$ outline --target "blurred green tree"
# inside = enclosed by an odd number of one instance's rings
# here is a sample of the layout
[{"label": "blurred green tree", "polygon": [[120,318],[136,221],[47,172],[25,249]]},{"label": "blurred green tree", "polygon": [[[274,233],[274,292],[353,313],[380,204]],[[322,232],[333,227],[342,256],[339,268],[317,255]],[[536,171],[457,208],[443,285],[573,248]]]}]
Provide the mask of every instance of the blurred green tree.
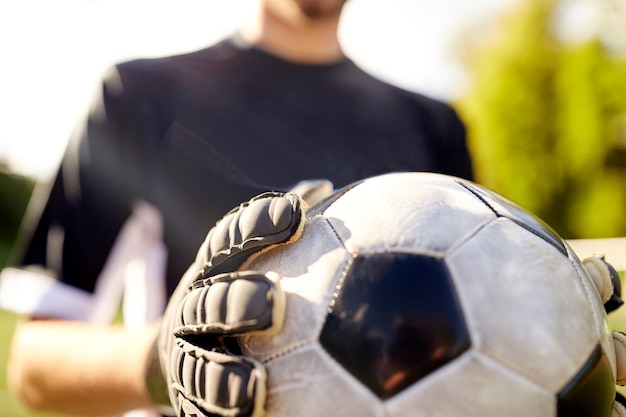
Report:
[{"label": "blurred green tree", "polygon": [[536,214],[567,238],[589,238],[626,236],[626,59],[602,43],[599,32],[583,41],[568,42],[558,36],[556,26],[564,2],[556,0],[527,0],[519,2],[517,9],[505,15],[487,43],[466,46],[464,54],[472,79],[472,88],[458,101],[458,108],[468,127],[469,143],[475,160],[477,181],[510,198]]}]

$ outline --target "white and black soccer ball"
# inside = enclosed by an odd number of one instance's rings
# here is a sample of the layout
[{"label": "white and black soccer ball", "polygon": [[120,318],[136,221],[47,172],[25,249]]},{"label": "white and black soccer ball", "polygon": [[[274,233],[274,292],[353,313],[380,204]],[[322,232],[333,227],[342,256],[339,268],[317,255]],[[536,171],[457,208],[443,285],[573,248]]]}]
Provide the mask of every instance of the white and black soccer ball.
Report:
[{"label": "white and black soccer ball", "polygon": [[245,354],[263,361],[268,371],[267,416],[272,417],[423,417],[565,417],[610,417],[615,394],[615,355],[602,302],[578,258],[563,240],[540,220],[505,199],[473,183],[445,175],[422,173],[397,173],[371,178],[339,191],[308,212],[303,235],[296,243],[269,251],[255,259],[247,269],[279,272],[287,296],[286,317],[283,331],[274,337],[248,336],[239,340]]}]

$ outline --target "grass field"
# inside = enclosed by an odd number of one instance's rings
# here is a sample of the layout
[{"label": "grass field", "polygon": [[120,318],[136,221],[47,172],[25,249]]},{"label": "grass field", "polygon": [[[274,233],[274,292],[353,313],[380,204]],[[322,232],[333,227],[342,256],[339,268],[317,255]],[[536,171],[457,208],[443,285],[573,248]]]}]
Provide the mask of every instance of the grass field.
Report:
[{"label": "grass field", "polygon": [[17,404],[10,395],[6,388],[6,359],[8,352],[11,335],[13,331],[16,319],[13,315],[0,311],[0,375],[2,379],[0,382],[0,416],[5,417],[15,417],[24,415],[21,411]]}]

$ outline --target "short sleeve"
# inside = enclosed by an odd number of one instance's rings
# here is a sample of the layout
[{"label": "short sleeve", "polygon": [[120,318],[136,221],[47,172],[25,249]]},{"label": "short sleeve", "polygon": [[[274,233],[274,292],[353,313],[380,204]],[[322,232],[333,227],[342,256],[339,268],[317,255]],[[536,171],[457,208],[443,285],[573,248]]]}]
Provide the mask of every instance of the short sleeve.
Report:
[{"label": "short sleeve", "polygon": [[[139,197],[132,175],[126,167],[132,166],[132,152],[127,149],[135,142],[132,121],[125,110],[128,105],[119,73],[113,67],[103,77],[99,88],[85,117],[81,119],[69,141],[56,175],[51,182],[38,184],[29,205],[18,241],[17,256],[10,269],[2,273],[28,282],[35,293],[39,282],[42,289],[54,287],[62,291],[51,291],[70,307],[73,302],[79,303],[72,308],[77,309],[88,300],[88,295],[93,292],[98,278],[121,228],[131,213],[132,205]],[[27,305],[32,301],[24,299],[20,304]]]}]

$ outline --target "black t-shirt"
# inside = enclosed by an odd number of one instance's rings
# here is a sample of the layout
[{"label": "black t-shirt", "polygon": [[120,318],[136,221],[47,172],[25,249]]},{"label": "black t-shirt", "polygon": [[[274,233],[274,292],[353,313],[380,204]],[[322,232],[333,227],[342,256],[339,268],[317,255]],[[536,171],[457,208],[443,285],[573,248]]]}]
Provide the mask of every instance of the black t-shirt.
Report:
[{"label": "black t-shirt", "polygon": [[[131,61],[116,66],[104,77],[101,89],[88,115],[71,140],[48,199],[21,261],[23,265],[36,264],[52,268],[61,281],[91,292],[115,240],[135,201],[144,200],[160,209],[164,223],[163,239],[169,254],[167,269],[168,291],[172,290],[189,264],[210,227],[230,209],[262,191],[286,189],[303,179],[326,178],[338,188],[365,177],[396,171],[433,171],[471,179],[472,172],[463,126],[452,108],[438,101],[386,84],[365,73],[347,58],[329,65],[304,65],[287,62],[254,47],[247,46],[233,38],[199,51],[171,57]],[[50,250],[50,230],[63,230],[62,250]],[[57,260],[49,257],[58,251]]]}]

